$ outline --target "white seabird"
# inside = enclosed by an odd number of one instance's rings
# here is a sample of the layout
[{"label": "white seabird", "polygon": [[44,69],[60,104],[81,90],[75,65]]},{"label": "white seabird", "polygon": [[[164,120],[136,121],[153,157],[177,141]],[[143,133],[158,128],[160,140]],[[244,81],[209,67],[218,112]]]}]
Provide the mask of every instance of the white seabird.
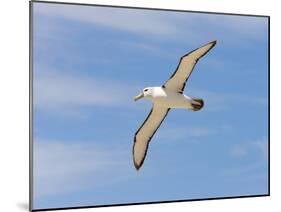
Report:
[{"label": "white seabird", "polygon": [[204,103],[202,99],[189,97],[183,94],[186,82],[191,74],[195,66],[199,59],[205,55],[211,49],[216,45],[216,41],[213,41],[201,47],[196,49],[181,57],[178,65],[175,71],[170,78],[166,82],[163,86],[159,87],[148,87],[142,90],[140,94],[133,99],[136,101],[144,97],[153,102],[153,106],[149,114],[142,125],[137,131],[134,136],[133,155],[134,164],[136,169],[139,170],[143,163],[146,156],[149,143],[151,139],[161,124],[171,108],[178,108],[189,109],[193,111],[198,111],[203,107]]}]

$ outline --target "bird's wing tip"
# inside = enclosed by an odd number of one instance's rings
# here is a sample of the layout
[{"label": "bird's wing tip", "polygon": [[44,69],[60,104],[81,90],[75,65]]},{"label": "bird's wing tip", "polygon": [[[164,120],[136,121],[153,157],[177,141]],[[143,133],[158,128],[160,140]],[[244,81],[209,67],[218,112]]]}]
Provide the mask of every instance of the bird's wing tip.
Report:
[{"label": "bird's wing tip", "polygon": [[206,47],[207,45],[209,50],[208,51],[214,47],[216,45],[217,41],[218,40],[214,40],[210,42],[203,46],[201,47]]},{"label": "bird's wing tip", "polygon": [[141,167],[141,165],[136,164],[134,160],[134,165],[136,170],[139,171]]},{"label": "bird's wing tip", "polygon": [[214,45],[212,46],[216,45],[217,41],[218,40],[214,40],[209,43],[210,44]]}]

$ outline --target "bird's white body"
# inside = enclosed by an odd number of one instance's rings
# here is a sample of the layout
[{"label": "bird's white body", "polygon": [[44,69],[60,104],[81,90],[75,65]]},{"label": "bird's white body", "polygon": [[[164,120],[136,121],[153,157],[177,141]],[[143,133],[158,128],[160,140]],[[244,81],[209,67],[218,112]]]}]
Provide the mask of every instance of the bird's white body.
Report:
[{"label": "bird's white body", "polygon": [[151,87],[150,89],[152,93],[148,96],[144,96],[147,98],[152,101],[155,106],[169,108],[175,108],[192,109],[192,98],[189,97],[179,92],[171,91],[162,87]]}]

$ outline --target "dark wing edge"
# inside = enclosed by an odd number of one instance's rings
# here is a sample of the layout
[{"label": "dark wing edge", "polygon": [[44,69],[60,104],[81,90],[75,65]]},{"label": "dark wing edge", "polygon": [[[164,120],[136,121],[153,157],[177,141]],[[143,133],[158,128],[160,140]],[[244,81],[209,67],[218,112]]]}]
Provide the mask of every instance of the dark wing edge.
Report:
[{"label": "dark wing edge", "polygon": [[134,167],[135,165],[136,170],[139,170],[143,164],[147,154],[147,149],[148,151],[149,144],[152,138],[164,120],[168,113],[170,109],[171,108],[167,108],[166,111],[166,112],[159,124],[147,141],[147,143],[145,151],[142,159],[140,163],[136,163],[134,155],[134,151],[135,145],[137,141],[137,135],[139,132],[149,119],[152,114],[155,107],[153,106],[150,112],[143,123],[136,132],[134,138],[134,142],[132,151],[133,155]]},{"label": "dark wing edge", "polygon": [[164,88],[165,88],[168,81],[174,77],[178,70],[181,63],[183,59],[184,58],[188,56],[192,53],[196,51],[201,48],[210,44],[212,44],[208,50],[209,51],[207,51],[198,58],[197,58],[195,63],[190,73],[185,80],[185,81],[182,87],[179,91],[180,92],[182,92],[184,90],[186,83],[186,82],[191,74],[192,74],[193,70],[197,63],[199,59],[206,55],[216,44],[217,42],[217,40],[213,40],[215,41],[212,41],[200,47],[193,50],[186,54],[181,57],[176,69],[170,77],[164,84],[164,85],[161,86]]}]

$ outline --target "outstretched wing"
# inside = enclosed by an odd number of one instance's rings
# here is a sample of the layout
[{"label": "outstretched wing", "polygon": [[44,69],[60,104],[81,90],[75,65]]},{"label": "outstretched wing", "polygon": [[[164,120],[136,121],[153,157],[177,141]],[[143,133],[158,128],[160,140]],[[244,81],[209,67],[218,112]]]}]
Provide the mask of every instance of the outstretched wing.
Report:
[{"label": "outstretched wing", "polygon": [[181,57],[180,61],[175,72],[174,72],[170,78],[163,86],[163,87],[177,92],[181,92],[184,90],[186,82],[191,74],[196,64],[201,57],[202,57],[211,49],[216,45],[216,41],[213,41],[201,47],[196,49]]},{"label": "outstretched wing", "polygon": [[144,122],[135,134],[134,140],[133,151],[133,156],[134,164],[136,169],[139,170],[143,163],[146,156],[147,150],[151,139],[157,130],[160,126],[167,114],[170,109],[169,108],[159,107],[154,105],[149,114]]}]

